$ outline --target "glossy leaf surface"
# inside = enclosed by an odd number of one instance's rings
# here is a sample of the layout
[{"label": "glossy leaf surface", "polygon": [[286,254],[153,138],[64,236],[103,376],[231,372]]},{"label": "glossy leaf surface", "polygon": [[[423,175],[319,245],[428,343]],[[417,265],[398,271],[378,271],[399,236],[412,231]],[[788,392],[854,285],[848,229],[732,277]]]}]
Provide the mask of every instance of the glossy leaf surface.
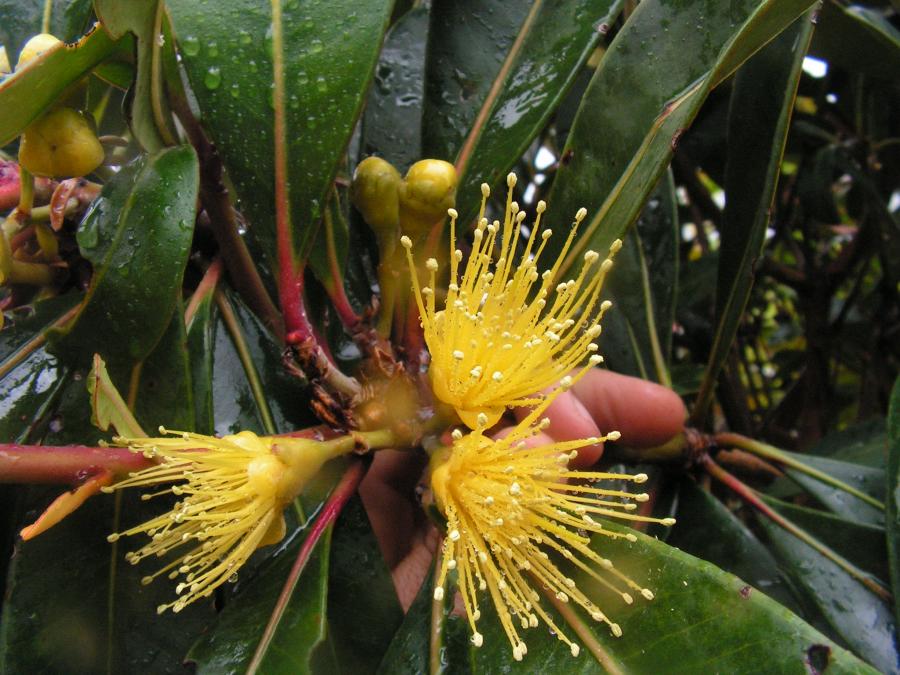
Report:
[{"label": "glossy leaf surface", "polygon": [[[658,0],[639,4],[606,52],[589,86],[562,154],[561,165],[549,197],[548,222],[565,223],[582,205],[590,210],[577,245],[570,251],[563,268],[568,268],[588,247],[602,252],[632,224],[671,157],[672,146],[695,116],[708,91],[812,4],[807,0],[753,2],[748,0],[726,4],[698,1]],[[553,238],[554,249],[558,251],[563,243]]]},{"label": "glossy leaf surface", "polygon": [[[248,0],[230,0],[211,6],[189,0],[167,2],[182,60],[201,111],[202,123],[217,146],[251,225],[247,235],[262,256],[257,262],[265,271],[274,272],[276,191],[284,189],[285,208],[293,233],[294,253],[304,250],[312,243],[332,181],[364,101],[364,91],[374,69],[391,3],[382,1],[362,4],[348,0],[324,3],[281,2],[261,3]],[[275,157],[282,151],[287,166],[281,185],[276,185]],[[280,45],[273,43],[273,11],[278,11],[283,26]],[[283,74],[283,98],[276,98],[275,63]]]},{"label": "glossy leaf surface", "polygon": [[110,181],[79,227],[78,240],[82,253],[95,265],[92,281],[79,313],[54,339],[55,350],[63,357],[82,364],[87,363],[94,353],[100,353],[111,366],[125,366],[143,360],[158,342],[169,323],[181,290],[181,283],[192,239],[199,176],[196,155],[191,147],[182,145],[136,161]]}]

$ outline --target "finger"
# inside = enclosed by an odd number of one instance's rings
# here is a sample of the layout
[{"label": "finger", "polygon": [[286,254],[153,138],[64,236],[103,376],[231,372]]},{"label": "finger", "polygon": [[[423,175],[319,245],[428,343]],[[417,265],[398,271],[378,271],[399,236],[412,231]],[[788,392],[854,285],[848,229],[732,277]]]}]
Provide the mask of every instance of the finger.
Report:
[{"label": "finger", "polygon": [[664,443],[684,429],[686,410],[680,397],[670,389],[654,383],[600,369],[593,369],[574,385],[572,391],[604,433],[615,429],[621,433],[621,443],[633,447],[650,447]]},{"label": "finger", "polygon": [[407,451],[381,450],[375,454],[371,466],[358,490],[387,565],[392,568],[408,554],[417,529],[422,525],[421,510],[416,501],[415,490],[427,459],[420,454]]},{"label": "finger", "polygon": [[[545,412],[545,416],[550,419],[550,424],[546,430],[546,434],[555,441],[565,441],[583,439],[602,435],[594,418],[581,401],[570,391],[566,391],[557,397]],[[597,443],[579,449],[577,458],[571,463],[572,468],[583,468],[594,464],[601,457],[603,450],[603,443]],[[531,411],[526,408],[518,408],[513,411],[516,417],[520,421]]]}]

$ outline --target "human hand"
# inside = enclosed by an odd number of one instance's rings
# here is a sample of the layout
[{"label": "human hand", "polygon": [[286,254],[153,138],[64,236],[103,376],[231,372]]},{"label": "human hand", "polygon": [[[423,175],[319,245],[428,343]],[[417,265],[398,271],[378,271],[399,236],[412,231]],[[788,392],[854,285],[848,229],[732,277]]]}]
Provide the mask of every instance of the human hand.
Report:
[{"label": "human hand", "polygon": [[[535,445],[604,435],[613,429],[621,432],[619,443],[633,448],[650,447],[662,444],[684,429],[685,409],[680,397],[668,388],[636,378],[594,368],[568,391],[561,394],[545,412],[551,421],[549,427],[529,440]],[[377,453],[359,490],[384,557],[391,570],[401,604],[406,610],[412,602],[429,568],[439,537],[436,529],[426,516],[416,497],[416,488],[428,461],[425,457],[407,452],[386,450]],[[583,469],[597,463],[604,449],[601,443],[581,448],[570,466],[576,469]],[[527,410],[517,410],[513,412],[519,420],[527,414]]]}]

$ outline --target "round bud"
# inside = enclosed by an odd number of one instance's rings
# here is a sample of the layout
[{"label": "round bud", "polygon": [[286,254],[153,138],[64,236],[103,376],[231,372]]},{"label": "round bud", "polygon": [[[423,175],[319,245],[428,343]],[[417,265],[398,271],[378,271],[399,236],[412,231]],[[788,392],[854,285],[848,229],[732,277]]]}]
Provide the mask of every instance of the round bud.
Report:
[{"label": "round bud", "polygon": [[402,179],[395,167],[385,160],[372,156],[362,161],[355,170],[351,186],[351,199],[354,205],[360,212],[365,220],[376,233],[393,233],[398,226],[399,221],[398,208],[398,190]]},{"label": "round bud", "polygon": [[64,107],[53,110],[27,127],[21,138],[19,153],[19,163],[31,173],[37,176],[60,178],[86,175],[98,167],[104,159],[104,151],[89,121],[79,112],[71,108]]},{"label": "round bud", "polygon": [[425,159],[414,164],[409,170],[399,189],[399,195],[401,230],[414,236],[423,233],[447,214],[448,209],[454,207],[458,180],[457,174],[453,165],[443,160]]},{"label": "round bud", "polygon": [[42,33],[34,36],[27,41],[19,55],[16,67],[17,70],[29,62],[55,46],[62,42],[52,34]]}]

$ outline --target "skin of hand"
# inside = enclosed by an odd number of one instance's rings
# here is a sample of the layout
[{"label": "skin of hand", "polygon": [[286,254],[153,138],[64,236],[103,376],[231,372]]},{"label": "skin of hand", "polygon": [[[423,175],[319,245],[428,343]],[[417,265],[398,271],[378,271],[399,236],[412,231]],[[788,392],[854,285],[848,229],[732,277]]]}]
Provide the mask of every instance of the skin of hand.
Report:
[{"label": "skin of hand", "polygon": [[[671,390],[658,384],[596,368],[590,372],[570,390],[559,396],[546,411],[551,423],[547,430],[529,440],[532,445],[603,435],[613,429],[621,432],[620,444],[635,448],[659,446],[683,430],[686,412],[680,397]],[[400,602],[405,611],[412,602],[430,566],[439,538],[437,530],[425,514],[416,496],[416,490],[427,462],[423,454],[386,450],[377,453],[366,477],[360,487],[360,493],[385,560],[391,571]],[[598,462],[603,452],[603,443],[582,448],[570,465],[573,469],[585,469]],[[517,409],[514,413],[518,420],[528,413]]]}]

